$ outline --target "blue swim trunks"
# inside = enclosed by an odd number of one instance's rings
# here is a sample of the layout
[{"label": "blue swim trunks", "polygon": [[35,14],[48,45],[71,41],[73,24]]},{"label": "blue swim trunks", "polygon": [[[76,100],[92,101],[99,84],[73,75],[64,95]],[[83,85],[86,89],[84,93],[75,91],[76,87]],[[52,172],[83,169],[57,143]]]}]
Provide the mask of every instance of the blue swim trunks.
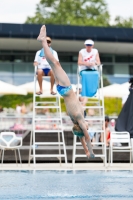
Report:
[{"label": "blue swim trunks", "polygon": [[72,133],[80,138],[84,137],[84,135],[83,131],[78,124],[74,124],[73,128],[72,129]]},{"label": "blue swim trunks", "polygon": [[84,134],[80,132],[76,131],[72,131],[74,135],[78,136],[80,138],[84,137]]},{"label": "blue swim trunks", "polygon": [[48,77],[48,74],[50,70],[49,68],[46,68],[42,69],[46,77],[47,75]]},{"label": "blue swim trunks", "polygon": [[57,88],[58,93],[62,96],[65,96],[72,88],[71,84],[70,86],[60,86],[58,83]]}]

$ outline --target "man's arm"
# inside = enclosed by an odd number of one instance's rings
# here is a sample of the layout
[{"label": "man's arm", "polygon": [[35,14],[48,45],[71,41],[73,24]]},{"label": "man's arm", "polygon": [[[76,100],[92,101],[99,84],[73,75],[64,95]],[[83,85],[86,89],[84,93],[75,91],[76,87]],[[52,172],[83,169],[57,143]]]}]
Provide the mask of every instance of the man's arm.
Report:
[{"label": "man's arm", "polygon": [[82,137],[81,139],[80,137],[80,142],[81,142],[85,152],[86,156],[90,157],[88,156],[90,156],[90,152],[89,154],[88,149],[86,145],[85,138],[86,137]]},{"label": "man's arm", "polygon": [[39,63],[35,61],[34,60],[33,66],[38,66]]},{"label": "man's arm", "polygon": [[96,63],[94,64],[99,65],[101,64],[99,54],[98,52],[96,55]]},{"label": "man's arm", "polygon": [[38,66],[39,62],[38,63],[39,57],[38,59],[40,51],[37,51],[35,57],[34,61],[33,66]]},{"label": "man's arm", "polygon": [[79,101],[81,102],[82,106],[85,106],[87,102],[87,98],[82,96],[79,96]]},{"label": "man's arm", "polygon": [[84,121],[80,115],[77,117],[77,121],[84,134],[86,142],[87,141],[91,140],[90,139],[87,129],[88,129],[88,124]]},{"label": "man's arm", "polygon": [[83,54],[79,53],[78,60],[78,65],[83,65],[84,66],[91,67],[92,65],[93,64],[86,61],[83,61],[82,55]]}]

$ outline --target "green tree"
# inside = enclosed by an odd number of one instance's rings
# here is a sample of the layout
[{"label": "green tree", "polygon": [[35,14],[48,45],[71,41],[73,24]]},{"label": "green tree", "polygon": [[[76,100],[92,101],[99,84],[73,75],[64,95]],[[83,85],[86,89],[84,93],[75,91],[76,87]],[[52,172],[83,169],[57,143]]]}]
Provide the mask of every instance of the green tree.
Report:
[{"label": "green tree", "polygon": [[68,25],[91,26],[109,26],[110,15],[109,14],[107,9],[107,5],[104,0],[41,0],[36,9],[35,16],[27,18],[26,23],[47,24],[61,24],[65,25],[70,24]]},{"label": "green tree", "polygon": [[133,18],[131,17],[130,17],[126,19],[124,19],[124,18],[120,16],[116,16],[114,26],[117,27],[122,27],[129,28],[133,28]]}]

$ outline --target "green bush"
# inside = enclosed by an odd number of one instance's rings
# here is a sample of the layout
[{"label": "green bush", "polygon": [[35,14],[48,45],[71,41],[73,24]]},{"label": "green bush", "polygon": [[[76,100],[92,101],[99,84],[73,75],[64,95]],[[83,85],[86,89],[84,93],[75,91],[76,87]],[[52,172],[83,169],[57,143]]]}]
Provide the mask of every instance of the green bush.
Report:
[{"label": "green bush", "polygon": [[[4,95],[0,97],[0,106],[3,107],[12,108],[16,108],[16,105],[19,104],[25,103],[27,105],[33,102],[33,94],[29,94],[25,96],[23,95]],[[122,103],[120,98],[105,98],[104,100],[105,110],[105,114],[108,115],[118,115],[120,112],[122,107]],[[62,97],[61,99],[61,108],[62,112],[66,112],[66,108],[64,103],[64,99]],[[50,98],[43,98],[37,97],[36,100],[39,101],[47,101],[51,100]],[[53,98],[52,97],[52,101],[55,101],[55,98]],[[55,109],[50,110],[53,112],[55,112]]]},{"label": "green bush", "polygon": [[0,105],[1,107],[12,108],[16,108],[16,105],[19,104],[25,103],[27,105],[33,101],[33,94],[28,94],[26,95],[4,95],[0,97]]},{"label": "green bush", "polygon": [[122,108],[122,102],[121,98],[105,98],[104,100],[105,110],[105,114],[108,115],[118,115],[120,112]]}]

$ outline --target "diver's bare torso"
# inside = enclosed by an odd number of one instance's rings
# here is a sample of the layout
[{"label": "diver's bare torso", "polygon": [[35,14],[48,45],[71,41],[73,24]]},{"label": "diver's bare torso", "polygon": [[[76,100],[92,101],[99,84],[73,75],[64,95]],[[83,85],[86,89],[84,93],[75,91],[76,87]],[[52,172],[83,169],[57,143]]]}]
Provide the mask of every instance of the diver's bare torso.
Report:
[{"label": "diver's bare torso", "polygon": [[84,111],[81,105],[81,104],[76,96],[76,95],[73,90],[71,90],[64,96],[63,96],[66,106],[67,112],[71,119],[74,124],[78,124],[78,120],[82,120],[85,121],[84,118]]}]

